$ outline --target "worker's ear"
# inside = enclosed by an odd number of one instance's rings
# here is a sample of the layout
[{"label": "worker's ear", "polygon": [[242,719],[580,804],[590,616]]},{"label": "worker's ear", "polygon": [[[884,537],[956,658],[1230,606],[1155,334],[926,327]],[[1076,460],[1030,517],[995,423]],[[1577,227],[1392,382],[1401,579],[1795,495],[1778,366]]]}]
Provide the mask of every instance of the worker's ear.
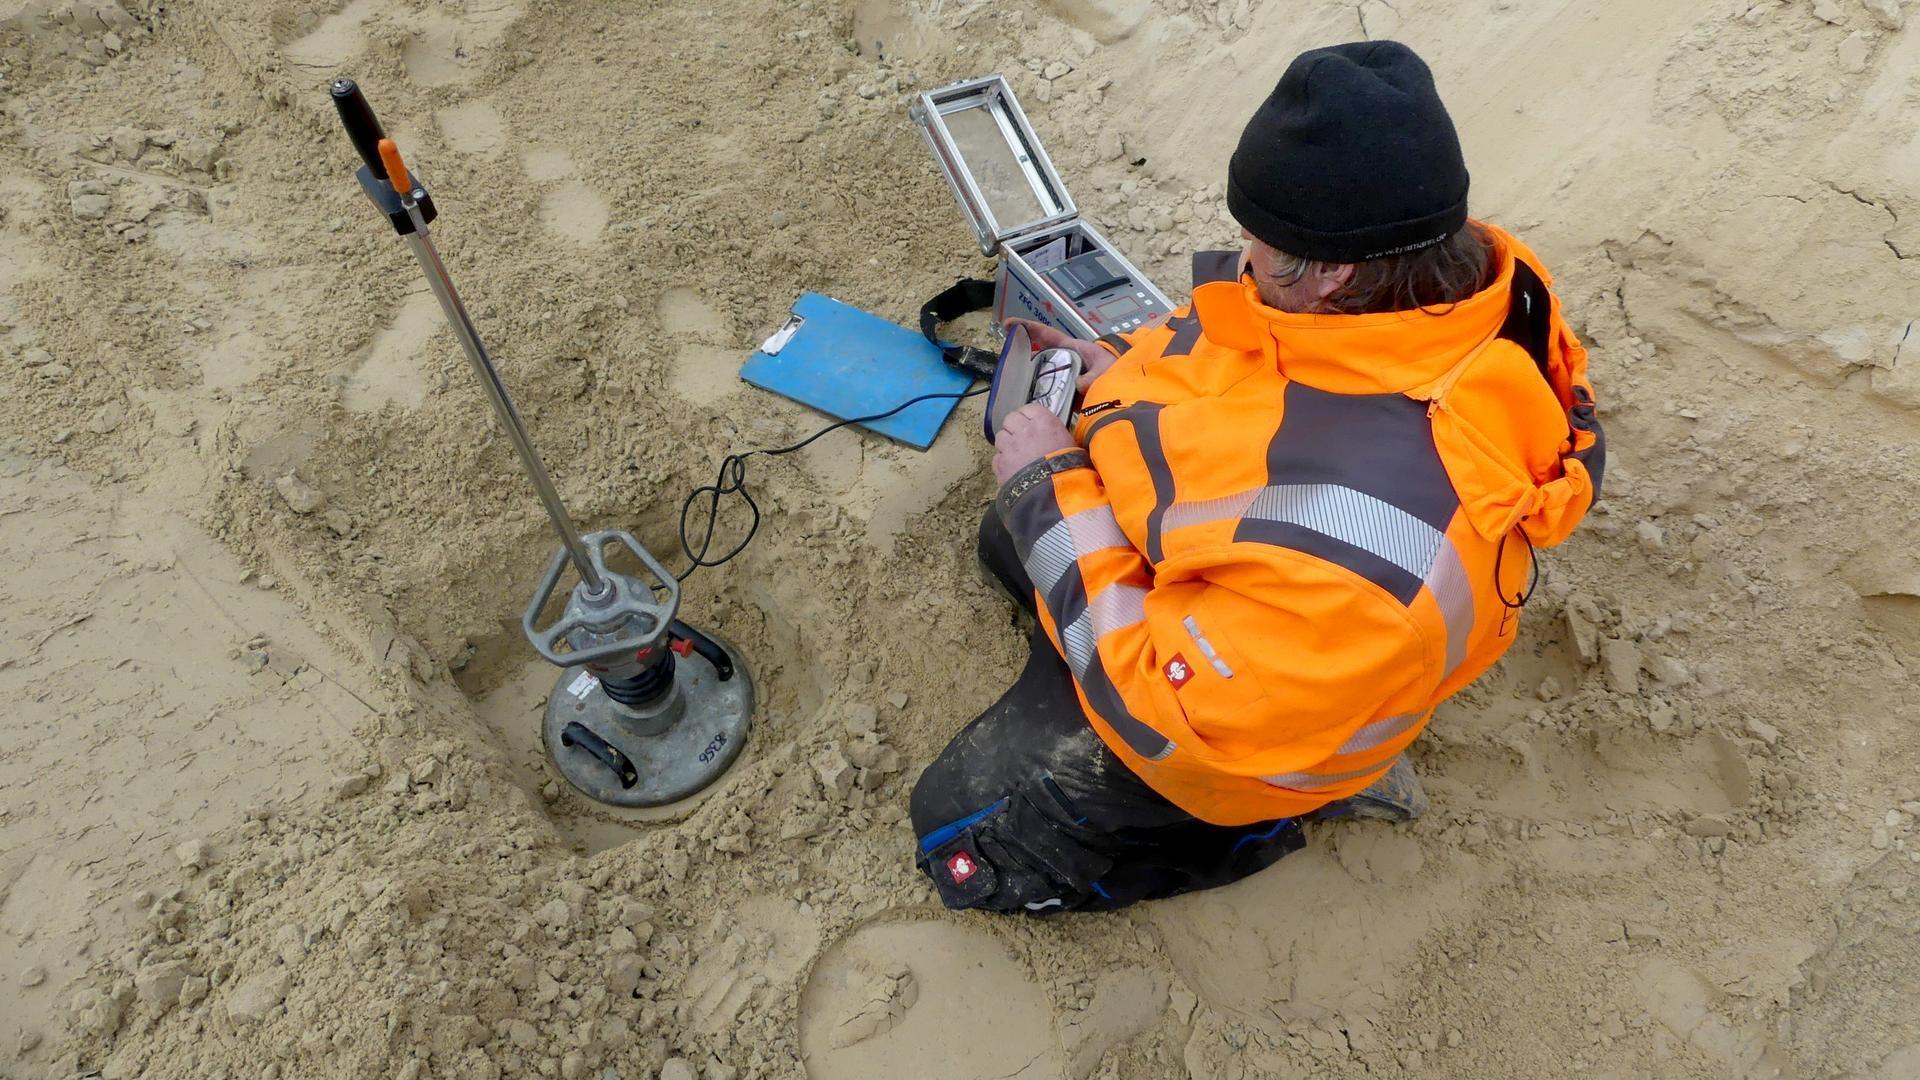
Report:
[{"label": "worker's ear", "polygon": [[1314,285],[1314,298],[1319,301],[1325,301],[1346,287],[1352,280],[1356,269],[1354,264],[1317,264]]}]

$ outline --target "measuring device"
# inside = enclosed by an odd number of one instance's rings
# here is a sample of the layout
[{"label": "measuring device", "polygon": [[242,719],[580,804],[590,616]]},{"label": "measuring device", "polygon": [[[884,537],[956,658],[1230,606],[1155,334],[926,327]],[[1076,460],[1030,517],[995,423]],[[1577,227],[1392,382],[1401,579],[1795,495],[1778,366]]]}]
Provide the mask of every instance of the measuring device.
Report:
[{"label": "measuring device", "polygon": [[1041,404],[1069,427],[1077,382],[1084,362],[1078,352],[1069,348],[1034,350],[1025,325],[1016,324],[1006,336],[990,387],[984,419],[987,440],[991,443],[1013,413],[1029,403]]},{"label": "measuring device", "polygon": [[909,111],[931,148],[985,255],[999,255],[1000,265],[994,285],[993,313],[996,327],[1012,317],[1033,319],[1085,340],[1136,329],[1172,310],[1173,304],[1091,224],[1083,220],[1004,76],[995,75],[956,83],[920,94]]},{"label": "measuring device", "polygon": [[[543,740],[549,759],[572,787],[599,801],[622,807],[650,807],[676,802],[703,790],[727,770],[744,748],[754,704],[753,684],[737,652],[723,640],[679,621],[680,581],[628,532],[617,530],[578,533],[427,231],[437,212],[423,181],[407,167],[354,80],[341,78],[329,90],[347,134],[364,163],[355,174],[363,191],[410,247],[562,542],[521,618],[524,633],[541,657],[563,669],[544,711]],[[570,566],[575,577],[556,620],[541,626],[540,614],[559,593]],[[644,569],[644,577],[611,570],[608,556],[625,553]]]}]

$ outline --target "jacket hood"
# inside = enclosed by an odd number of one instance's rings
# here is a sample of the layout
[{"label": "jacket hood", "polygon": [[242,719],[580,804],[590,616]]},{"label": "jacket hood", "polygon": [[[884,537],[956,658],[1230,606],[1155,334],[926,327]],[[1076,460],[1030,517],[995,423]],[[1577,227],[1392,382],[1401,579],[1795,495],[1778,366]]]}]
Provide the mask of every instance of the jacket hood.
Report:
[{"label": "jacket hood", "polygon": [[[1263,353],[1286,378],[1337,394],[1402,394],[1428,403],[1436,443],[1465,513],[1478,533],[1493,541],[1520,527],[1535,546],[1550,546],[1564,540],[1597,497],[1605,455],[1583,349],[1564,321],[1557,298],[1544,288],[1552,280],[1531,251],[1504,230],[1482,224],[1494,246],[1500,271],[1481,292],[1445,310],[1339,315],[1286,313],[1263,304],[1249,275],[1197,287],[1193,301],[1208,338],[1225,346]],[[1545,355],[1537,359],[1524,346],[1501,336],[1516,303],[1516,273],[1522,261],[1537,280],[1548,310]]]},{"label": "jacket hood", "polygon": [[1250,274],[1197,287],[1193,300],[1210,339],[1232,347],[1266,352],[1287,378],[1335,393],[1400,393],[1438,377],[1499,332],[1507,316],[1513,275],[1514,241],[1500,229],[1482,225],[1494,244],[1499,273],[1485,289],[1444,311],[1422,310],[1353,315],[1282,312],[1263,303]]}]

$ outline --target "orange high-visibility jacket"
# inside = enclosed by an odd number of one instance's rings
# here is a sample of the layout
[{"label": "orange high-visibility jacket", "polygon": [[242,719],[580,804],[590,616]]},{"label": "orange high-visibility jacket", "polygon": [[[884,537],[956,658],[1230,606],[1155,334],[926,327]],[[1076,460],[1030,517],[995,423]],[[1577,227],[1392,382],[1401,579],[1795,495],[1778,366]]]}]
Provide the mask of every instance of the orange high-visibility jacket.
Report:
[{"label": "orange high-visibility jacket", "polygon": [[1075,435],[1084,448],[1057,452],[1014,475],[997,503],[1036,588],[1044,626],[1072,670],[1086,715],[1103,740],[1156,791],[1198,818],[1225,825],[1298,815],[1367,787],[1418,734],[1437,704],[1478,676],[1512,644],[1535,548],[1563,541],[1596,498],[1605,456],[1583,349],[1567,325],[1536,256],[1508,234],[1486,225],[1501,271],[1490,287],[1450,309],[1350,316],[1290,314],[1267,307],[1231,261],[1164,324],[1102,339],[1120,358],[1088,388]]}]

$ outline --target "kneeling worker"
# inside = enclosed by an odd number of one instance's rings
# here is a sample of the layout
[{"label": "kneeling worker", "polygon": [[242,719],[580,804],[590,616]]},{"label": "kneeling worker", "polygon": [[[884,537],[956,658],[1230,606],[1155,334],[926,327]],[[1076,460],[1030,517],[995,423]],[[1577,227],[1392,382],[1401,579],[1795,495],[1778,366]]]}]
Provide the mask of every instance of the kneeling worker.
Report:
[{"label": "kneeling worker", "polygon": [[1468,176],[1455,130],[1423,61],[1397,42],[1367,42],[1317,50],[1298,56],[1245,129],[1229,168],[1227,207],[1243,227],[1246,251],[1197,261],[1193,300],[1161,325],[1085,343],[1028,323],[1036,347],[1074,346],[1089,371],[1074,431],[1038,405],[1014,413],[996,439],[997,499],[980,530],[981,561],[1036,620],[1031,658],[1012,689],[961,732],[919,779],[910,804],[922,866],[948,907],[1037,912],[1105,909],[1237,881],[1303,845],[1302,820],[1359,812],[1407,819],[1426,802],[1403,755],[1438,704],[1476,678],[1512,644],[1539,548],[1562,542],[1598,496],[1604,454],[1582,347],[1564,321],[1537,258],[1508,233],[1467,218]]}]

